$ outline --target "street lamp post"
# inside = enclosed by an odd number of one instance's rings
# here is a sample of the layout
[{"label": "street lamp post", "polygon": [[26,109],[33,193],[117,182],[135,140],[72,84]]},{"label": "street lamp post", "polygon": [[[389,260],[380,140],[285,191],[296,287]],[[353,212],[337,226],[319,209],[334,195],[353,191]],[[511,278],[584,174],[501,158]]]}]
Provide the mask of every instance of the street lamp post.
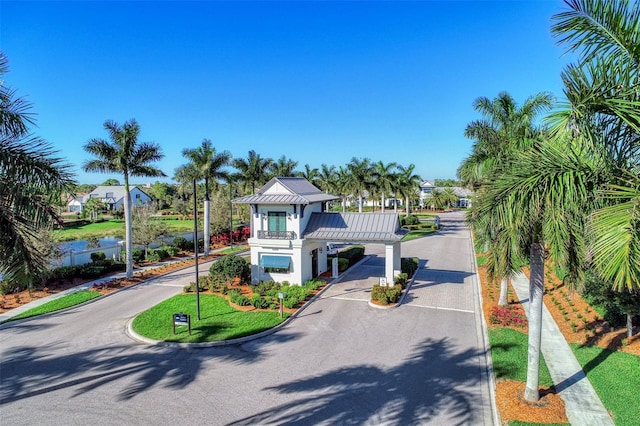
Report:
[{"label": "street lamp post", "polygon": [[233,246],[233,218],[232,197],[232,187],[230,182],[229,184],[230,204],[230,248],[234,247]]},{"label": "street lamp post", "polygon": [[198,256],[198,236],[197,213],[197,208],[196,185],[196,181],[194,178],[193,183],[194,221],[194,243],[195,265],[195,282],[196,304],[196,312],[197,320],[200,321],[200,309],[199,286]]}]

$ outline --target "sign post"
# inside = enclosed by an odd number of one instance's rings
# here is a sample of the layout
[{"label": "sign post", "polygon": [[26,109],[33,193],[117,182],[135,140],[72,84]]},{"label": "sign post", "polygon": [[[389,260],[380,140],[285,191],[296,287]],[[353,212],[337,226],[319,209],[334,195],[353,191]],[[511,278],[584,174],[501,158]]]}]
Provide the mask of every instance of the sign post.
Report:
[{"label": "sign post", "polygon": [[188,331],[190,336],[191,334],[191,322],[190,315],[182,313],[176,313],[174,314],[173,315],[173,334],[176,334],[176,325],[181,326],[188,326]]},{"label": "sign post", "polygon": [[278,295],[280,303],[280,313],[281,319],[283,316],[283,300],[286,295],[286,293],[282,292],[281,291]]}]

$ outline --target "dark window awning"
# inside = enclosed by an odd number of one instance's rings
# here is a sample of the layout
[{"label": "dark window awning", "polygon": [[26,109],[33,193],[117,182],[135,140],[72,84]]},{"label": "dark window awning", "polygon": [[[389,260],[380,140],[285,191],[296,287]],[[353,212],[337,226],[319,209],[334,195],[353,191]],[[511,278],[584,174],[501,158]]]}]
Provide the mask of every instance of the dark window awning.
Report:
[{"label": "dark window awning", "polygon": [[263,255],[260,261],[260,266],[264,268],[269,268],[288,269],[290,265],[291,261],[291,257],[287,256]]}]

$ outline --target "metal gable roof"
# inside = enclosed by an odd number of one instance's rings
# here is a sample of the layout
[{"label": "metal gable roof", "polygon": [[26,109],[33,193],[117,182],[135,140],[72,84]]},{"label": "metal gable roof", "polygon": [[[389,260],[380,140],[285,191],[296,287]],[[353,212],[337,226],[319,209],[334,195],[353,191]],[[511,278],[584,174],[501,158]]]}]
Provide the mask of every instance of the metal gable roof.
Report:
[{"label": "metal gable roof", "polygon": [[[338,199],[339,197],[329,194],[323,192],[304,178],[294,177],[281,178],[277,177],[272,179],[266,184],[255,194],[234,199],[233,202],[239,204],[309,204]],[[281,188],[286,189],[286,193],[281,192],[277,193],[269,193],[269,189],[279,184]]]},{"label": "metal gable roof", "polygon": [[328,241],[392,242],[401,240],[409,231],[400,228],[398,216],[396,213],[379,213],[312,213],[308,224],[302,236],[306,239]]}]

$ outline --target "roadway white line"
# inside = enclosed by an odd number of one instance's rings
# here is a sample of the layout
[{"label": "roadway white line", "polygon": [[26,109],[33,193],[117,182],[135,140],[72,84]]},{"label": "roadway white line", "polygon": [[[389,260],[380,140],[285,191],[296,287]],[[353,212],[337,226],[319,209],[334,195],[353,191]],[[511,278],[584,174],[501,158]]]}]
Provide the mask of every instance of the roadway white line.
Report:
[{"label": "roadway white line", "polygon": [[475,313],[475,311],[471,310],[452,308],[424,305],[418,305],[413,303],[409,303],[404,306],[423,308],[438,310],[443,310],[459,312],[466,313]]},{"label": "roadway white line", "polygon": [[323,298],[323,299],[327,299],[331,298],[332,299],[343,300],[358,301],[362,302],[366,302],[370,301],[368,299],[356,298],[350,298],[338,296],[328,296]]}]

